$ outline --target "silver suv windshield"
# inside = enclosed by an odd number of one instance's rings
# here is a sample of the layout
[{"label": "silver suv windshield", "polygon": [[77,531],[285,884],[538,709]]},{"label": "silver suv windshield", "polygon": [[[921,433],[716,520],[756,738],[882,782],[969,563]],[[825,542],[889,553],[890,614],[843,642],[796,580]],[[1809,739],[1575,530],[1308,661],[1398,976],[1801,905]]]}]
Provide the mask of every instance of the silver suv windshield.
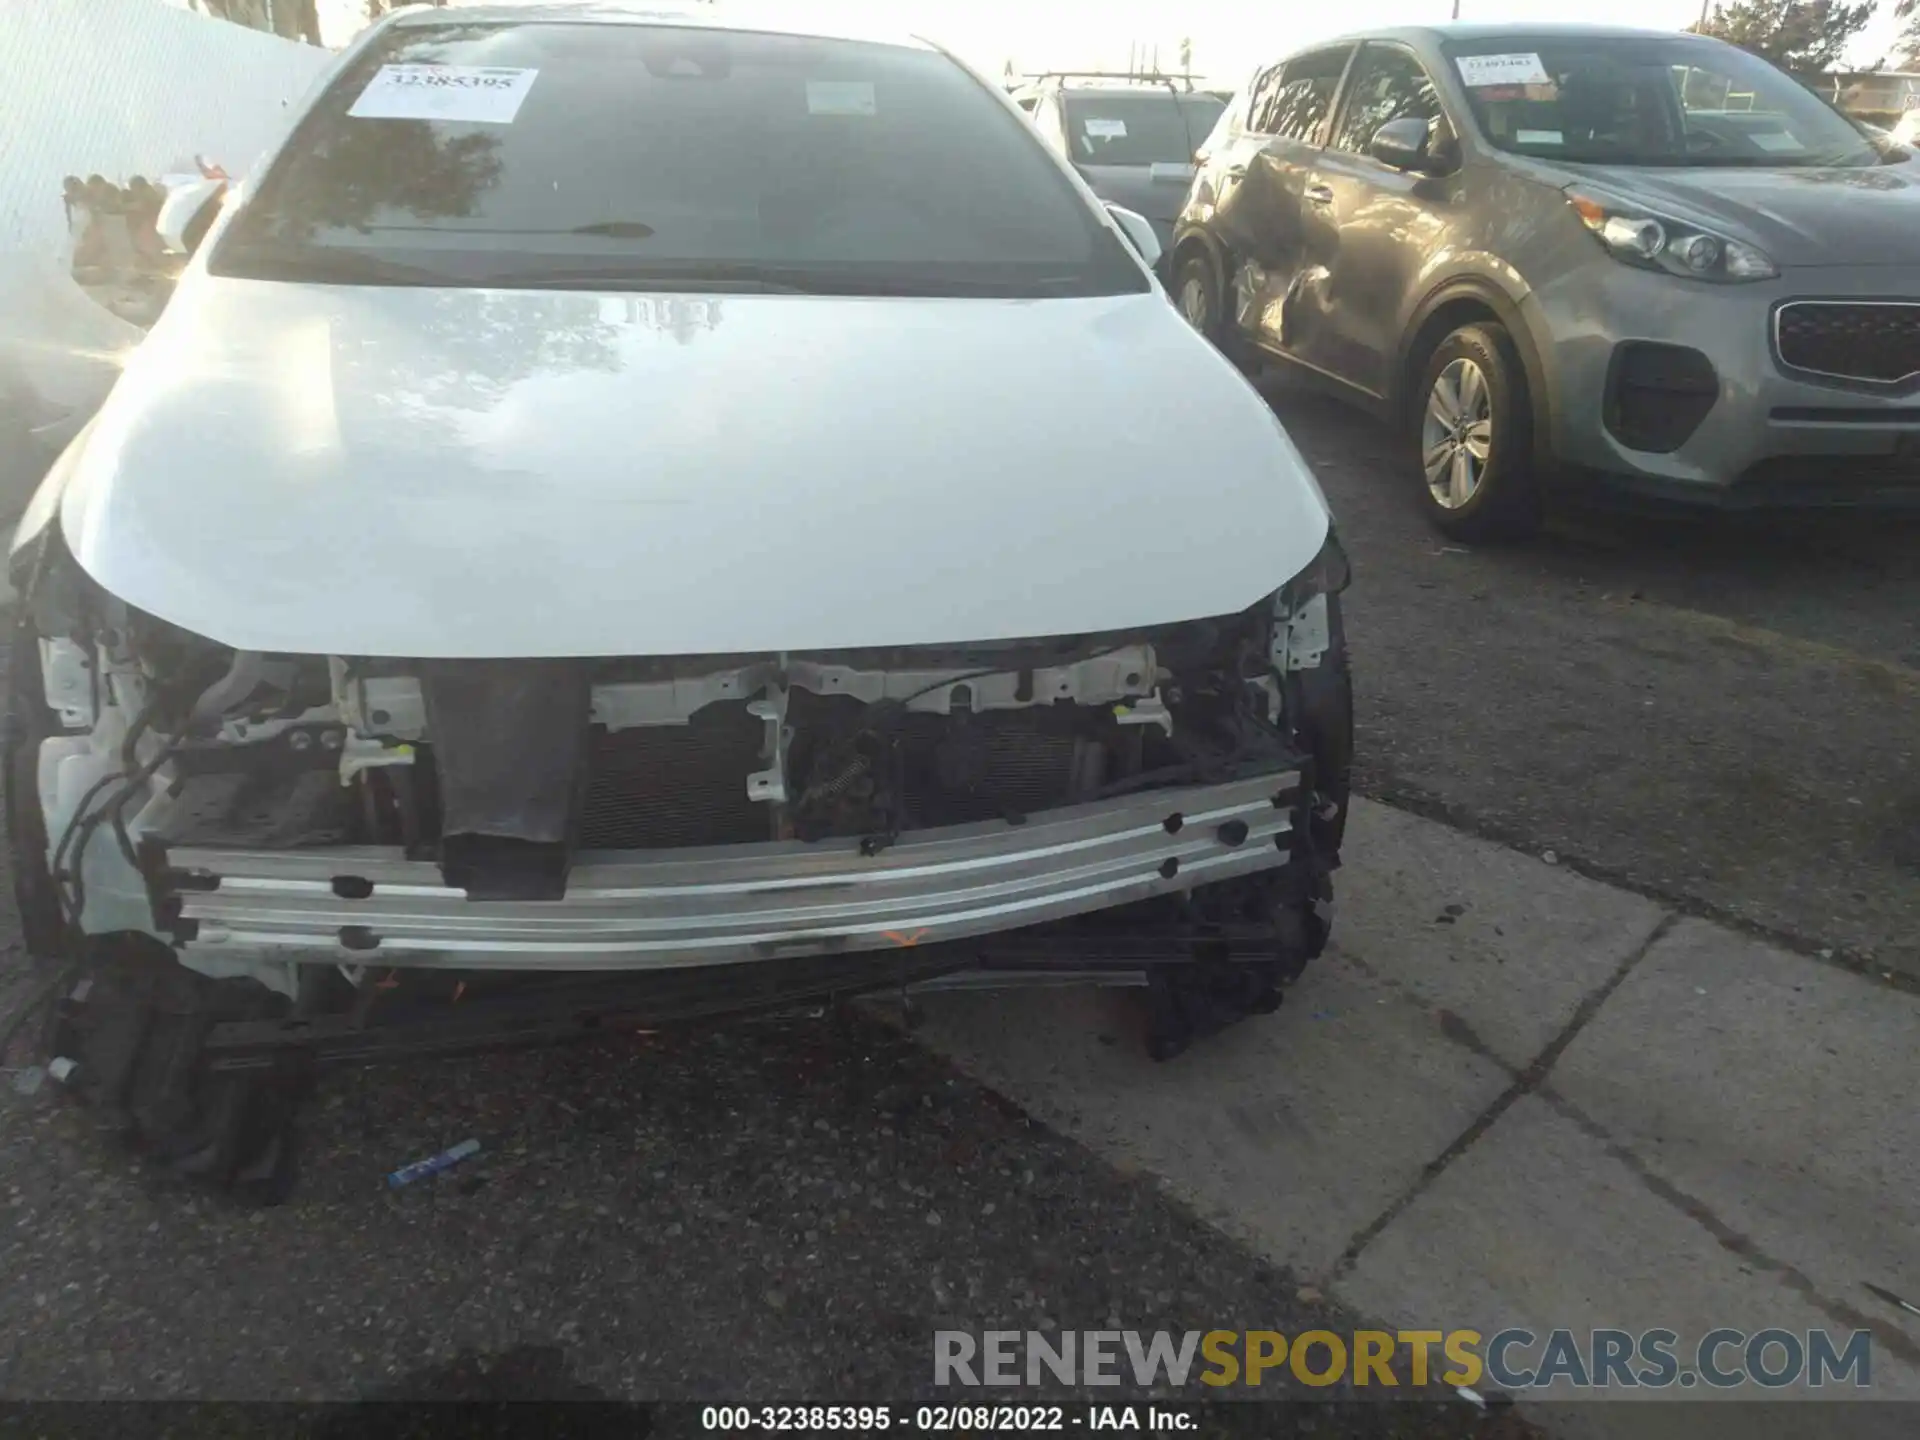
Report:
[{"label": "silver suv windshield", "polygon": [[476,23],[397,24],[357,57],[319,99],[217,244],[209,268],[226,276],[360,284],[801,291],[806,293],[1041,296],[1144,292],[1149,282],[1021,120],[964,69],[937,51],[885,44],[717,29],[542,20]]},{"label": "silver suv windshield", "polygon": [[1480,134],[1498,149],[1545,158],[1612,165],[1674,167],[1863,167],[1884,163],[1887,157],[1860,130],[1803,86],[1765,62],[1731,46],[1683,37],[1530,37],[1520,34],[1443,47],[1466,90]]}]

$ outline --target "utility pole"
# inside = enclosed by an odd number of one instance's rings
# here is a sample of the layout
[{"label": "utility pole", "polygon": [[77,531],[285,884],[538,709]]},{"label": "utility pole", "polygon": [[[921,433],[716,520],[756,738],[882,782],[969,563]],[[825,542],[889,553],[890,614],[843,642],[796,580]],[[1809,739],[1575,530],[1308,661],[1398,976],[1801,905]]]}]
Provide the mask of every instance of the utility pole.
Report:
[{"label": "utility pole", "polygon": [[1451,15],[1451,20],[1458,21],[1460,18],[1460,10],[1461,0],[1453,0]]}]

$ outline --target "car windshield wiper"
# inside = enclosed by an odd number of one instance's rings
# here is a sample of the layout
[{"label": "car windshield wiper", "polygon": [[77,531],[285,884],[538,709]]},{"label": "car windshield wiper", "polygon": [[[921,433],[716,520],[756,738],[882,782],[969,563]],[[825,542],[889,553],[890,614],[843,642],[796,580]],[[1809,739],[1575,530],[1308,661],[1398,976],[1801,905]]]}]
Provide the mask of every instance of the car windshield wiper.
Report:
[{"label": "car windshield wiper", "polygon": [[593,265],[526,268],[484,274],[474,283],[503,288],[604,288],[685,291],[737,290],[749,293],[946,298],[1042,298],[1083,293],[1084,276],[1069,274],[1011,278],[985,278],[934,273],[902,274],[852,268],[838,271],[741,263],[675,266],[606,262]]},{"label": "car windshield wiper", "polygon": [[655,232],[653,227],[643,222],[632,220],[606,220],[572,227],[564,233],[626,239],[649,239]]},{"label": "car windshield wiper", "polygon": [[1810,155],[1763,154],[1699,157],[1690,157],[1681,168],[1728,169],[1776,169],[1821,168],[1832,162]]},{"label": "car windshield wiper", "polygon": [[684,291],[739,290],[752,293],[831,294],[831,286],[806,282],[805,272],[792,272],[745,264],[728,264],[675,267],[616,262],[585,266],[560,265],[493,272],[482,275],[476,283],[500,288],[609,288]]},{"label": "car windshield wiper", "polygon": [[357,251],[324,247],[252,244],[218,254],[218,272],[240,278],[378,285],[439,285],[455,282],[456,277],[429,267],[389,260]]},{"label": "car windshield wiper", "polygon": [[923,296],[932,300],[1051,300],[1087,293],[1087,277],[1079,275],[1045,275],[1006,280],[976,280],[949,275],[847,277],[839,286],[839,294],[846,296]]},{"label": "car windshield wiper", "polygon": [[376,230],[447,235],[526,236],[583,235],[628,239],[648,239],[655,233],[654,227],[641,221],[628,219],[611,219],[572,226],[556,227],[507,227],[490,225],[483,227],[433,226],[378,226]]},{"label": "car windshield wiper", "polygon": [[1811,168],[1873,168],[1885,163],[1882,152],[1870,149],[1810,155],[1798,159],[1795,163]]}]

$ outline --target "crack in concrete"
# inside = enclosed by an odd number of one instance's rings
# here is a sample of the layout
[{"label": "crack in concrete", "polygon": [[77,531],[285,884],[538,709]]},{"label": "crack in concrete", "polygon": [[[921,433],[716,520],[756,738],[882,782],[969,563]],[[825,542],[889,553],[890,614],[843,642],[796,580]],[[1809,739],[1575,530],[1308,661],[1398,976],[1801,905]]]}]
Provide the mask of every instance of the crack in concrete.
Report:
[{"label": "crack in concrete", "polygon": [[1848,1328],[1869,1330],[1877,1346],[1920,1368],[1920,1344],[1899,1327],[1821,1293],[1813,1279],[1791,1263],[1764,1252],[1755,1241],[1717,1215],[1709,1205],[1653,1171],[1645,1161],[1572,1101],[1550,1086],[1542,1086],[1538,1097],[1603,1148],[1607,1155],[1627,1168],[1649,1192],[1700,1225],[1721,1247],[1753,1267],[1775,1275],[1781,1283],[1838,1324]]},{"label": "crack in concrete", "polygon": [[1431,1161],[1409,1187],[1351,1239],[1332,1268],[1328,1280],[1338,1280],[1350,1272],[1362,1252],[1456,1160],[1473,1146],[1521,1097],[1538,1092],[1555,1063],[1645,956],[1681,921],[1681,915],[1669,911],[1600,984],[1582,998],[1567,1022],[1529,1062],[1516,1073],[1481,1040],[1464,1020],[1449,1011],[1440,1011],[1440,1028],[1445,1036],[1487,1059],[1513,1077],[1512,1082]]},{"label": "crack in concrete", "polygon": [[1879,1348],[1920,1368],[1920,1345],[1899,1326],[1822,1293],[1813,1279],[1793,1264],[1766,1253],[1753,1239],[1719,1217],[1708,1204],[1661,1176],[1601,1124],[1546,1081],[1553,1065],[1630,973],[1683,916],[1668,912],[1615,971],[1580,1003],[1570,1020],[1526,1067],[1516,1071],[1455,1011],[1429,1005],[1402,982],[1379,974],[1358,957],[1342,951],[1342,958],[1370,979],[1429,1010],[1444,1037],[1511,1076],[1512,1083],[1426,1168],[1411,1188],[1354,1237],[1333,1268],[1332,1280],[1349,1272],[1363,1250],[1521,1097],[1531,1092],[1625,1167],[1649,1193],[1677,1210],[1705,1230],[1718,1245],[1753,1268],[1767,1272],[1837,1324],[1849,1329],[1869,1331]]}]

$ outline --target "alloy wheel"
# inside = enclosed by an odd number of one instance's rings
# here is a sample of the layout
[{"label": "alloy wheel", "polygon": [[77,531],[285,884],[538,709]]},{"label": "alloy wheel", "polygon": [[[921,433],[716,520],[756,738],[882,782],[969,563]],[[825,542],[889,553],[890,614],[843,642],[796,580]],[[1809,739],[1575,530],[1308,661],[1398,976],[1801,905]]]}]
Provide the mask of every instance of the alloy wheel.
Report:
[{"label": "alloy wheel", "polygon": [[1491,454],[1492,413],[1490,388],[1484,373],[1475,361],[1462,357],[1449,362],[1436,377],[1427,399],[1422,426],[1421,450],[1426,482],[1437,504],[1454,511],[1467,504],[1480,489]]},{"label": "alloy wheel", "polygon": [[1182,315],[1196,330],[1206,334],[1210,320],[1210,312],[1205,278],[1195,266],[1183,276],[1178,294],[1178,306]]}]

